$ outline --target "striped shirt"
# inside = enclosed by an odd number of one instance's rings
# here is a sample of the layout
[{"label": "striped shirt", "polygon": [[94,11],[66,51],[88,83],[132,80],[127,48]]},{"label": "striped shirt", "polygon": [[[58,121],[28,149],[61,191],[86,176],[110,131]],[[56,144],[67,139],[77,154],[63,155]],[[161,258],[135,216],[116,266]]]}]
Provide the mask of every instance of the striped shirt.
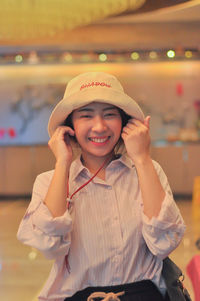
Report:
[{"label": "striped shirt", "polygon": [[[182,239],[185,230],[185,226],[179,210],[173,198],[166,176],[157,162],[153,162],[165,192],[165,197],[158,217],[149,219],[144,215],[142,199],[136,169],[132,162],[127,156],[123,155],[109,164],[106,169],[106,177],[104,181],[96,177],[73,197],[73,203],[71,208],[65,212],[63,216],[54,218],[43,202],[53,175],[54,170],[43,173],[38,176],[34,184],[31,202],[20,224],[18,232],[18,239],[24,243],[40,250],[47,258],[55,260],[48,279],[41,292],[38,300],[47,300],[62,301],[76,292],[90,286],[108,286],[129,283],[146,279],[152,280],[164,295],[166,289],[164,281],[161,275],[162,261],[169,253],[175,249]],[[71,165],[69,180],[70,195],[93,175],[83,166],[79,157]],[[65,257],[67,253],[70,270],[66,268]]]}]

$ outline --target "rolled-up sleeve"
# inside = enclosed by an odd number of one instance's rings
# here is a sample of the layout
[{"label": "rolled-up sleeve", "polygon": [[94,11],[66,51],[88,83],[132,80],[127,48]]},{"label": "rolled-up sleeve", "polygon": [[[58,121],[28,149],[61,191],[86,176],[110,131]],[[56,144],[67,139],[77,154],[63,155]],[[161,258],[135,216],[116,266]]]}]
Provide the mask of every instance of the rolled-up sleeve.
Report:
[{"label": "rolled-up sleeve", "polygon": [[51,213],[47,207],[43,202],[47,192],[53,173],[53,171],[47,172],[40,175],[36,178],[33,188],[32,197],[31,201],[18,229],[17,238],[24,243],[39,250],[49,259],[53,259],[59,256],[65,255],[68,253],[71,241],[72,217],[68,210],[60,217],[53,217]]},{"label": "rolled-up sleeve", "polygon": [[143,236],[146,242],[148,247],[152,253],[162,259],[169,255],[180,243],[185,231],[185,224],[181,215],[180,211],[175,202],[166,176],[158,163],[154,162],[155,167],[165,192],[165,196],[158,216],[150,219],[142,212],[143,226]]}]

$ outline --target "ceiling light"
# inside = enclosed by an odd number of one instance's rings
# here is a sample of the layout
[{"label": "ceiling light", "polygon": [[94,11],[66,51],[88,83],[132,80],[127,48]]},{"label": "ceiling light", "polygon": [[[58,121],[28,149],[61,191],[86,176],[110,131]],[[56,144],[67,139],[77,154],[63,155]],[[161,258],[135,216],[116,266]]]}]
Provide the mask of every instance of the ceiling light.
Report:
[{"label": "ceiling light", "polygon": [[138,52],[132,52],[131,55],[132,60],[138,60],[140,56]]},{"label": "ceiling light", "polygon": [[170,58],[174,58],[175,56],[175,51],[173,50],[168,50],[167,53],[167,57]]}]

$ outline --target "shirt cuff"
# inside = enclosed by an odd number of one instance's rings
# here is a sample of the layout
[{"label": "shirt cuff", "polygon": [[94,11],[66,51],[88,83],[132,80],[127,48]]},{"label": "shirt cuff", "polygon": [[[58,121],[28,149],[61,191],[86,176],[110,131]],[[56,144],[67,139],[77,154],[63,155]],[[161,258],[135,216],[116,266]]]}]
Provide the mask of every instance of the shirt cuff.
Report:
[{"label": "shirt cuff", "polygon": [[57,217],[53,217],[47,206],[42,202],[41,203],[35,212],[31,215],[33,227],[39,228],[41,231],[51,236],[64,236],[72,230],[72,218],[68,210],[61,216]]}]

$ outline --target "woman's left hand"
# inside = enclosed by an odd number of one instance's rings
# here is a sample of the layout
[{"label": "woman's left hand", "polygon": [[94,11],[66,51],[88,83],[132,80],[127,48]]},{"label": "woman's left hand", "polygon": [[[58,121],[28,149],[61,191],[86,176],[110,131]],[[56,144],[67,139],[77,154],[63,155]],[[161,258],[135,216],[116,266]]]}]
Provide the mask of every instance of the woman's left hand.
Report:
[{"label": "woman's left hand", "polygon": [[143,124],[142,122],[138,120],[133,118],[128,121],[127,125],[123,128],[121,136],[124,142],[127,152],[129,156],[136,165],[137,161],[138,163],[143,162],[148,156],[149,158],[150,144],[150,137],[149,130],[150,116],[147,116],[144,120]]}]

